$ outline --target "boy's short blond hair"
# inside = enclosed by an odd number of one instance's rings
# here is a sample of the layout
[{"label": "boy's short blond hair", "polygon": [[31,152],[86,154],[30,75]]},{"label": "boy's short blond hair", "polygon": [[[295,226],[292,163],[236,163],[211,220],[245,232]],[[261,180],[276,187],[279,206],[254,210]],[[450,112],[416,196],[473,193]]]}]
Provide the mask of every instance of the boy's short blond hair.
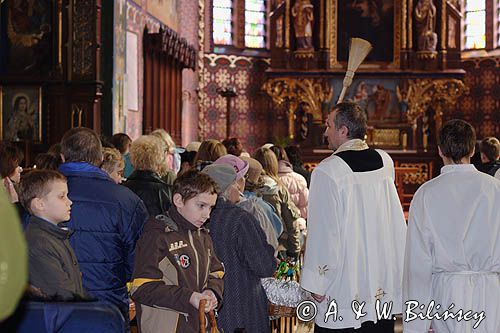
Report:
[{"label": "boy's short blond hair", "polygon": [[166,164],[166,156],[165,147],[160,138],[152,135],[143,135],[133,142],[130,151],[130,159],[135,170],[146,170],[155,172],[161,174]]},{"label": "boy's short blond hair", "polygon": [[124,169],[125,165],[121,154],[117,149],[105,147],[104,149],[103,147],[103,161],[101,165],[101,168],[109,174],[110,174],[115,171]]},{"label": "boy's short blond hair", "polygon": [[24,208],[31,214],[34,215],[31,209],[31,201],[35,198],[41,198],[49,193],[52,187],[51,184],[55,181],[60,181],[67,182],[67,178],[59,172],[54,170],[38,169],[34,169],[22,175],[18,190],[19,199]]}]

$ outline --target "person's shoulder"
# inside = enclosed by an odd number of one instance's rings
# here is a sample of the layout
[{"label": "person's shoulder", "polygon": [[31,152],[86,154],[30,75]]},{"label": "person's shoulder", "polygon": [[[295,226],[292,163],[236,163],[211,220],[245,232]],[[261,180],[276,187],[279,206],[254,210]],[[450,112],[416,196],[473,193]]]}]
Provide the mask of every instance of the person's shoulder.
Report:
[{"label": "person's shoulder", "polygon": [[28,247],[28,248],[31,253],[50,252],[53,250],[56,243],[62,243],[62,241],[55,236],[38,227],[35,223],[30,223],[27,228],[25,232],[25,237]]},{"label": "person's shoulder", "polygon": [[344,171],[347,172],[346,165],[344,161],[338,156],[333,154],[323,160],[316,166],[312,172],[312,176],[320,172],[321,172],[331,177],[331,176],[335,175],[335,177],[341,176]]}]

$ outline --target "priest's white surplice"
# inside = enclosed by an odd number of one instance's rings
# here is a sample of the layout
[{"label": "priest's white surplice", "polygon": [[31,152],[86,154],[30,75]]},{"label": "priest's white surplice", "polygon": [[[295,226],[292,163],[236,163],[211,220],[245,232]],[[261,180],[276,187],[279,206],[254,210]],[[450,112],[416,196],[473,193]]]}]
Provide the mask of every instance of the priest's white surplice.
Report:
[{"label": "priest's white surplice", "polygon": [[[444,333],[485,333],[500,332],[500,181],[489,175],[479,172],[470,164],[444,166],[439,176],[421,186],[414,196],[410,209],[405,260],[405,266],[403,290],[404,302],[415,301],[424,306],[423,314],[427,312],[428,305],[433,301],[441,306],[437,312],[442,313],[454,304],[450,312],[457,314],[458,310],[471,311],[477,314],[484,311],[484,319],[474,330],[473,326],[479,321],[479,317],[468,321],[449,318],[445,320],[432,320],[432,326],[435,332]],[[404,322],[404,333],[421,333],[428,331],[431,321],[417,319],[409,322]],[[410,311],[406,319],[414,318],[414,313],[419,313],[418,308]]]},{"label": "priest's white surplice", "polygon": [[[313,171],[309,198],[308,215],[308,235],[303,270],[301,276],[301,285],[304,289],[320,295],[326,295],[327,299],[318,304],[318,314],[314,322],[321,327],[337,329],[350,327],[359,328],[362,322],[369,321],[378,322],[375,310],[376,299],[393,307],[389,314],[401,313],[402,282],[406,225],[403,213],[394,183],[394,168],[392,160],[387,153],[377,149],[383,160],[384,168],[366,172],[355,172],[339,157],[334,155],[322,161]],[[366,315],[357,319],[351,307],[353,301],[365,304],[362,310]],[[337,321],[331,315],[325,323],[325,313],[334,300],[337,307]]]}]

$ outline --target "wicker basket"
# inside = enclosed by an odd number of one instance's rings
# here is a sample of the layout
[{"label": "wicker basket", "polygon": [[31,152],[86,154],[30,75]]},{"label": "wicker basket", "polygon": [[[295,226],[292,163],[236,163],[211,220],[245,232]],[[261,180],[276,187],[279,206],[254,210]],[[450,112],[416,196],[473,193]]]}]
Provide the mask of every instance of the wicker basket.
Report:
[{"label": "wicker basket", "polygon": [[296,312],[296,308],[279,305],[273,304],[275,303],[268,302],[268,312],[269,316],[278,318],[281,317],[294,317]]}]

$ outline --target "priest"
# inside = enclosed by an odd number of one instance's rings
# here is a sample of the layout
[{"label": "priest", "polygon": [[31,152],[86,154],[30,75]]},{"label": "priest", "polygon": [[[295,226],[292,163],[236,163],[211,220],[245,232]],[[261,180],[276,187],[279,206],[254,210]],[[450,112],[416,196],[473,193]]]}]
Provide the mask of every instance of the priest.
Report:
[{"label": "priest", "polygon": [[356,103],[339,103],[328,114],[326,134],[329,147],[336,151],[313,170],[308,209],[308,234],[301,283],[302,288],[312,293],[318,310],[315,321],[315,332],[351,332],[354,328],[358,332],[382,332],[393,333],[394,327],[393,315],[402,312],[402,278],[406,228],[404,216],[394,183],[395,172],[392,159],[385,151],[370,149],[364,141],[367,125],[366,112]]}]

